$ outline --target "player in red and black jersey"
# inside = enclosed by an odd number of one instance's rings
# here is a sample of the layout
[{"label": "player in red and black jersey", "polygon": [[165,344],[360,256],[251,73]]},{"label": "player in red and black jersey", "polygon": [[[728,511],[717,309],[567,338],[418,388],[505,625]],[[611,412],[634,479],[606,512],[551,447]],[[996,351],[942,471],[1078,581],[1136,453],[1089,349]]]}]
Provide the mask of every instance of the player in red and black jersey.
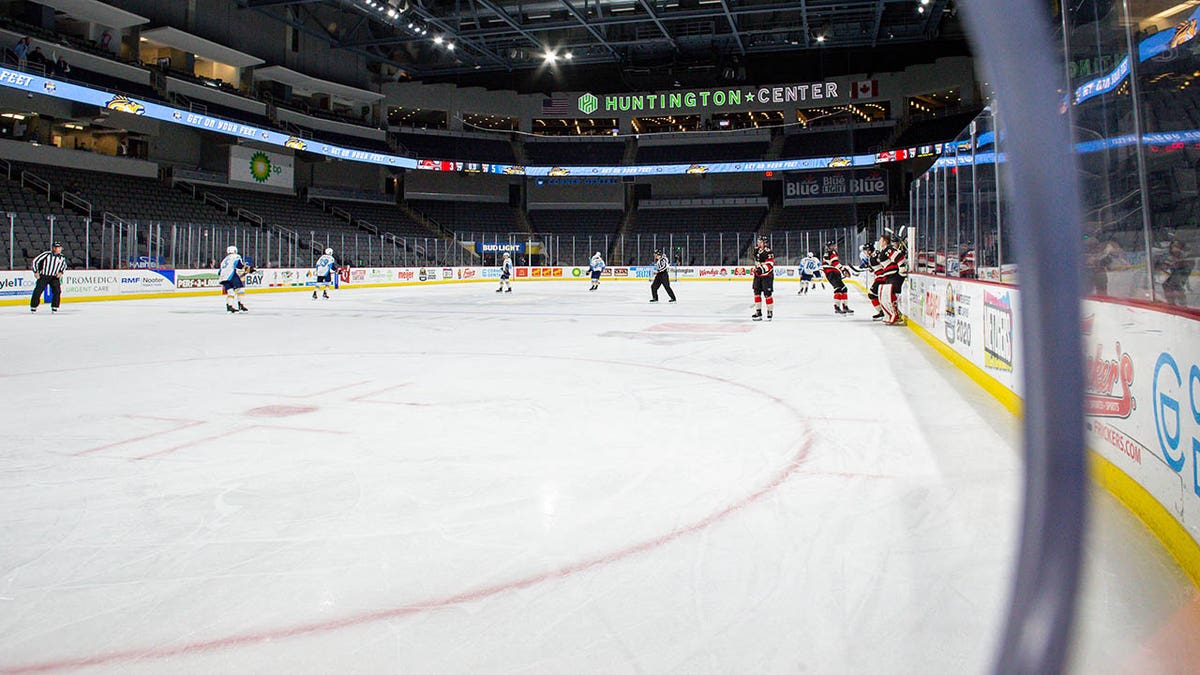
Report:
[{"label": "player in red and black jersey", "polygon": [[823,273],[833,289],[835,313],[845,315],[855,313],[847,306],[848,290],[843,278],[845,267],[841,262],[837,252],[835,243],[829,242],[826,246],[826,250],[822,258],[822,269]]},{"label": "player in red and black jersey", "polygon": [[901,323],[897,302],[897,281],[900,277],[900,266],[904,259],[904,254],[893,245],[890,234],[885,233],[880,236],[877,246],[877,259],[875,275],[877,292],[882,296],[877,300],[879,307],[883,312],[884,324],[895,325]]},{"label": "player in red and black jersey", "polygon": [[766,318],[770,321],[773,317],[773,292],[774,270],[774,256],[766,237],[758,237],[756,248],[754,256],[755,261],[753,285],[755,308],[752,320],[761,321],[763,317],[762,308],[764,295],[766,300]]},{"label": "player in red and black jersey", "polygon": [[878,273],[880,268],[880,259],[874,243],[869,242],[863,245],[860,260],[864,269],[871,273],[872,277],[867,296],[875,311],[872,320],[881,320],[885,316],[879,301],[879,287],[884,281]]}]

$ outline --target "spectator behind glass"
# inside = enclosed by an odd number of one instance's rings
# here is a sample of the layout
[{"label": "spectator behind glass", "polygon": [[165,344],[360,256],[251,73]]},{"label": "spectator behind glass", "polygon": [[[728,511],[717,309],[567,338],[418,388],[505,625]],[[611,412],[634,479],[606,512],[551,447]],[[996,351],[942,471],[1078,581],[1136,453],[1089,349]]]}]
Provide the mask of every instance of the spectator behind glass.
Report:
[{"label": "spectator behind glass", "polygon": [[1188,245],[1180,240],[1173,240],[1170,245],[1166,255],[1158,261],[1155,267],[1157,272],[1165,275],[1162,284],[1164,298],[1167,304],[1178,306],[1188,306],[1186,295],[1190,276],[1195,264],[1195,260],[1187,255]]}]

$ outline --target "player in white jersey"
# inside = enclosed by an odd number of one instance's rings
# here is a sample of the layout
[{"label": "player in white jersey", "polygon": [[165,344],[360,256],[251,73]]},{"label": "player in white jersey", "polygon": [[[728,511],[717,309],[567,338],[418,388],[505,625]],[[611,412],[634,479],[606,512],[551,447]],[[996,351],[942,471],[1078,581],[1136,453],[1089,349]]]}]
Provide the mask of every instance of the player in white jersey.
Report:
[{"label": "player in white jersey", "polygon": [[503,255],[503,261],[501,267],[500,285],[496,292],[511,292],[511,280],[514,270],[514,266],[512,262],[510,254],[506,252]]},{"label": "player in white jersey", "polygon": [[596,252],[592,257],[589,264],[589,268],[591,276],[591,286],[588,291],[597,290],[599,284],[602,271],[605,269],[606,265],[602,257],[600,252]]},{"label": "player in white jersey", "polygon": [[236,246],[228,246],[227,255],[220,264],[218,278],[225,295],[228,312],[235,313],[239,311],[245,312],[249,309],[242,303],[245,296],[245,285],[242,278],[244,274],[255,271],[239,256]]},{"label": "player in white jersey", "polygon": [[323,255],[318,259],[315,268],[315,273],[317,278],[316,287],[313,292],[312,299],[316,300],[318,296],[318,290],[320,290],[324,298],[329,299],[327,291],[332,283],[332,275],[339,270],[334,257],[332,248],[326,248]]},{"label": "player in white jersey", "polygon": [[813,282],[814,275],[820,270],[821,265],[819,260],[814,256],[812,252],[808,252],[806,257],[801,260],[799,264],[799,271],[801,282],[798,294],[807,294]]}]

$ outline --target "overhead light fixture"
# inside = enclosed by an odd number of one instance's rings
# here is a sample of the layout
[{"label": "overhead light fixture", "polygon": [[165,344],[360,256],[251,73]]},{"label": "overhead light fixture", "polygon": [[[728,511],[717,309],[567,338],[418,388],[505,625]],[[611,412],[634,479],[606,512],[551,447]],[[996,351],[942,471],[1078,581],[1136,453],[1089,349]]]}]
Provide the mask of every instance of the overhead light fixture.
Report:
[{"label": "overhead light fixture", "polygon": [[563,54],[564,59],[569,60],[573,59],[573,53],[569,51],[568,51]]},{"label": "overhead light fixture", "polygon": [[548,63],[553,63],[557,61],[557,56],[554,52],[547,50],[543,55],[544,61]]},{"label": "overhead light fixture", "polygon": [[821,43],[825,42],[826,38],[824,35],[819,35],[815,37],[816,42]]},{"label": "overhead light fixture", "polygon": [[442,36],[438,35],[433,38],[433,42],[438,45],[440,45],[443,43],[444,39]]},{"label": "overhead light fixture", "polygon": [[450,51],[454,51],[455,49],[455,45],[453,42],[450,42],[446,43],[446,49]]}]

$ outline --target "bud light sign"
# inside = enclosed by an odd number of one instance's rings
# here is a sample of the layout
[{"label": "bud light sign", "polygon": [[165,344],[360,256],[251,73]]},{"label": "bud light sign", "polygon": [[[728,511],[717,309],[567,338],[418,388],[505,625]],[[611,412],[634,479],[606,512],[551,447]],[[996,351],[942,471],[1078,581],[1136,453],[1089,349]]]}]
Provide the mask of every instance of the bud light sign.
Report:
[{"label": "bud light sign", "polygon": [[889,184],[887,174],[883,171],[875,169],[854,171],[819,171],[785,175],[784,184],[784,199],[790,202],[802,202],[821,199],[826,203],[836,203],[850,200],[887,201]]},{"label": "bud light sign", "polygon": [[476,253],[485,254],[518,253],[523,254],[526,250],[526,243],[518,243],[494,242],[496,243],[476,242]]}]

